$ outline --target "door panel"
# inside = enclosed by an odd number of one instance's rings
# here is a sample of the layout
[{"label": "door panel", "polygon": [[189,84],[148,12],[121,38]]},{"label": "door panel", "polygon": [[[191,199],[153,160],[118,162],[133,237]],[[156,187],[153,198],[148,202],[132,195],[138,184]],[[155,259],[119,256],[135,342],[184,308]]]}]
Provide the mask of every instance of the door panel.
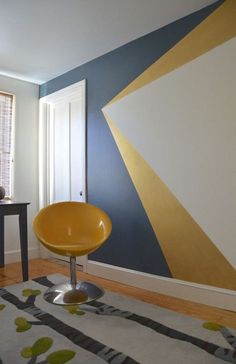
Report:
[{"label": "door panel", "polygon": [[53,137],[54,141],[53,161],[54,165],[53,167],[54,171],[54,193],[53,200],[55,201],[70,200],[70,148],[70,129],[69,110],[69,106],[68,102],[63,101],[52,106],[54,109],[54,120],[51,121],[55,124],[53,128],[54,133]]},{"label": "door panel", "polygon": [[78,100],[74,100],[70,101],[70,121],[71,139],[70,137],[71,144],[70,148],[71,154],[71,161],[70,159],[71,167],[71,199],[83,202],[84,200],[83,192],[84,188],[84,183],[81,177],[84,173],[84,164],[80,163],[78,165],[78,161],[85,152],[85,146],[83,138],[78,138],[79,135],[83,135],[84,132],[83,127],[83,123],[81,122],[83,115],[82,104],[82,100],[80,99]]}]

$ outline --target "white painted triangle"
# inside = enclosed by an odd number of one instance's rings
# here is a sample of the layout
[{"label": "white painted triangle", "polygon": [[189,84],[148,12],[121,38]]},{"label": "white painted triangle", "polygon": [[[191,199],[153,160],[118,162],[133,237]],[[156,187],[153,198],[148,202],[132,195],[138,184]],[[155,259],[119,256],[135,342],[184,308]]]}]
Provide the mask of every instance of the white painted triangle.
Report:
[{"label": "white painted triangle", "polygon": [[158,79],[112,104],[105,107],[104,110],[124,135],[149,164],[164,182],[233,266],[236,266],[236,115],[236,100],[235,96],[236,84],[235,62],[236,58],[236,37],[191,62]]}]

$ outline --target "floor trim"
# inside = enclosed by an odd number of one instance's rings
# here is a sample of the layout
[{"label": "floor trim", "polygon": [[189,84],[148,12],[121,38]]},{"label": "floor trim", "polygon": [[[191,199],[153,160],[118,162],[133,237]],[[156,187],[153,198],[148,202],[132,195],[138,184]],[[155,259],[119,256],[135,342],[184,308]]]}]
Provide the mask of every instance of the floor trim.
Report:
[{"label": "floor trim", "polygon": [[[21,260],[21,251],[19,250],[11,250],[13,251],[9,251],[5,252],[5,264],[13,263],[22,261]],[[35,259],[40,257],[39,248],[28,248],[28,258],[31,259]]]},{"label": "floor trim", "polygon": [[236,310],[236,291],[210,286],[192,283],[170,278],[162,277],[115,266],[90,260],[87,261],[87,273],[111,280],[132,286],[167,295],[203,304],[234,311]]}]

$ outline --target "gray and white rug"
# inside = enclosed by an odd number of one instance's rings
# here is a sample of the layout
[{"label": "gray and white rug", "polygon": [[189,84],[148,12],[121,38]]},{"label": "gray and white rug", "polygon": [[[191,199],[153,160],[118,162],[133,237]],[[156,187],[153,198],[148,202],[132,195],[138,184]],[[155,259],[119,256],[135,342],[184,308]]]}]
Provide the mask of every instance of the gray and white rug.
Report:
[{"label": "gray and white rug", "polygon": [[206,322],[165,309],[114,293],[108,292],[99,300],[88,305],[63,307],[50,304],[43,299],[43,292],[54,283],[64,282],[65,277],[58,275],[51,275],[30,281],[0,289],[0,364],[62,364],[66,363],[75,364],[102,364],[106,363],[119,364],[187,364],[236,363],[236,331],[227,328],[212,322]]}]

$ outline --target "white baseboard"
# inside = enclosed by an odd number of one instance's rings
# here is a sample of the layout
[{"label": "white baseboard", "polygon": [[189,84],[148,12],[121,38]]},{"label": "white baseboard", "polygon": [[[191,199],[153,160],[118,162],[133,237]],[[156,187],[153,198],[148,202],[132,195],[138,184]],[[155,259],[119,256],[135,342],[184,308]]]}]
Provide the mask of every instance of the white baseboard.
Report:
[{"label": "white baseboard", "polygon": [[39,257],[43,259],[47,259],[51,257],[51,254],[48,249],[47,249],[41,244],[39,244]]},{"label": "white baseboard", "polygon": [[[21,254],[20,250],[12,250],[14,251],[9,251],[5,252],[5,264],[19,262],[21,261]],[[39,258],[39,248],[29,248],[28,251],[28,255],[29,259],[34,259]]]},{"label": "white baseboard", "polygon": [[171,296],[195,302],[229,310],[236,311],[236,291],[188,282],[183,281],[171,278],[169,278],[153,275],[115,266],[88,260],[87,265],[87,273],[128,285],[144,289],[162,294]]}]

